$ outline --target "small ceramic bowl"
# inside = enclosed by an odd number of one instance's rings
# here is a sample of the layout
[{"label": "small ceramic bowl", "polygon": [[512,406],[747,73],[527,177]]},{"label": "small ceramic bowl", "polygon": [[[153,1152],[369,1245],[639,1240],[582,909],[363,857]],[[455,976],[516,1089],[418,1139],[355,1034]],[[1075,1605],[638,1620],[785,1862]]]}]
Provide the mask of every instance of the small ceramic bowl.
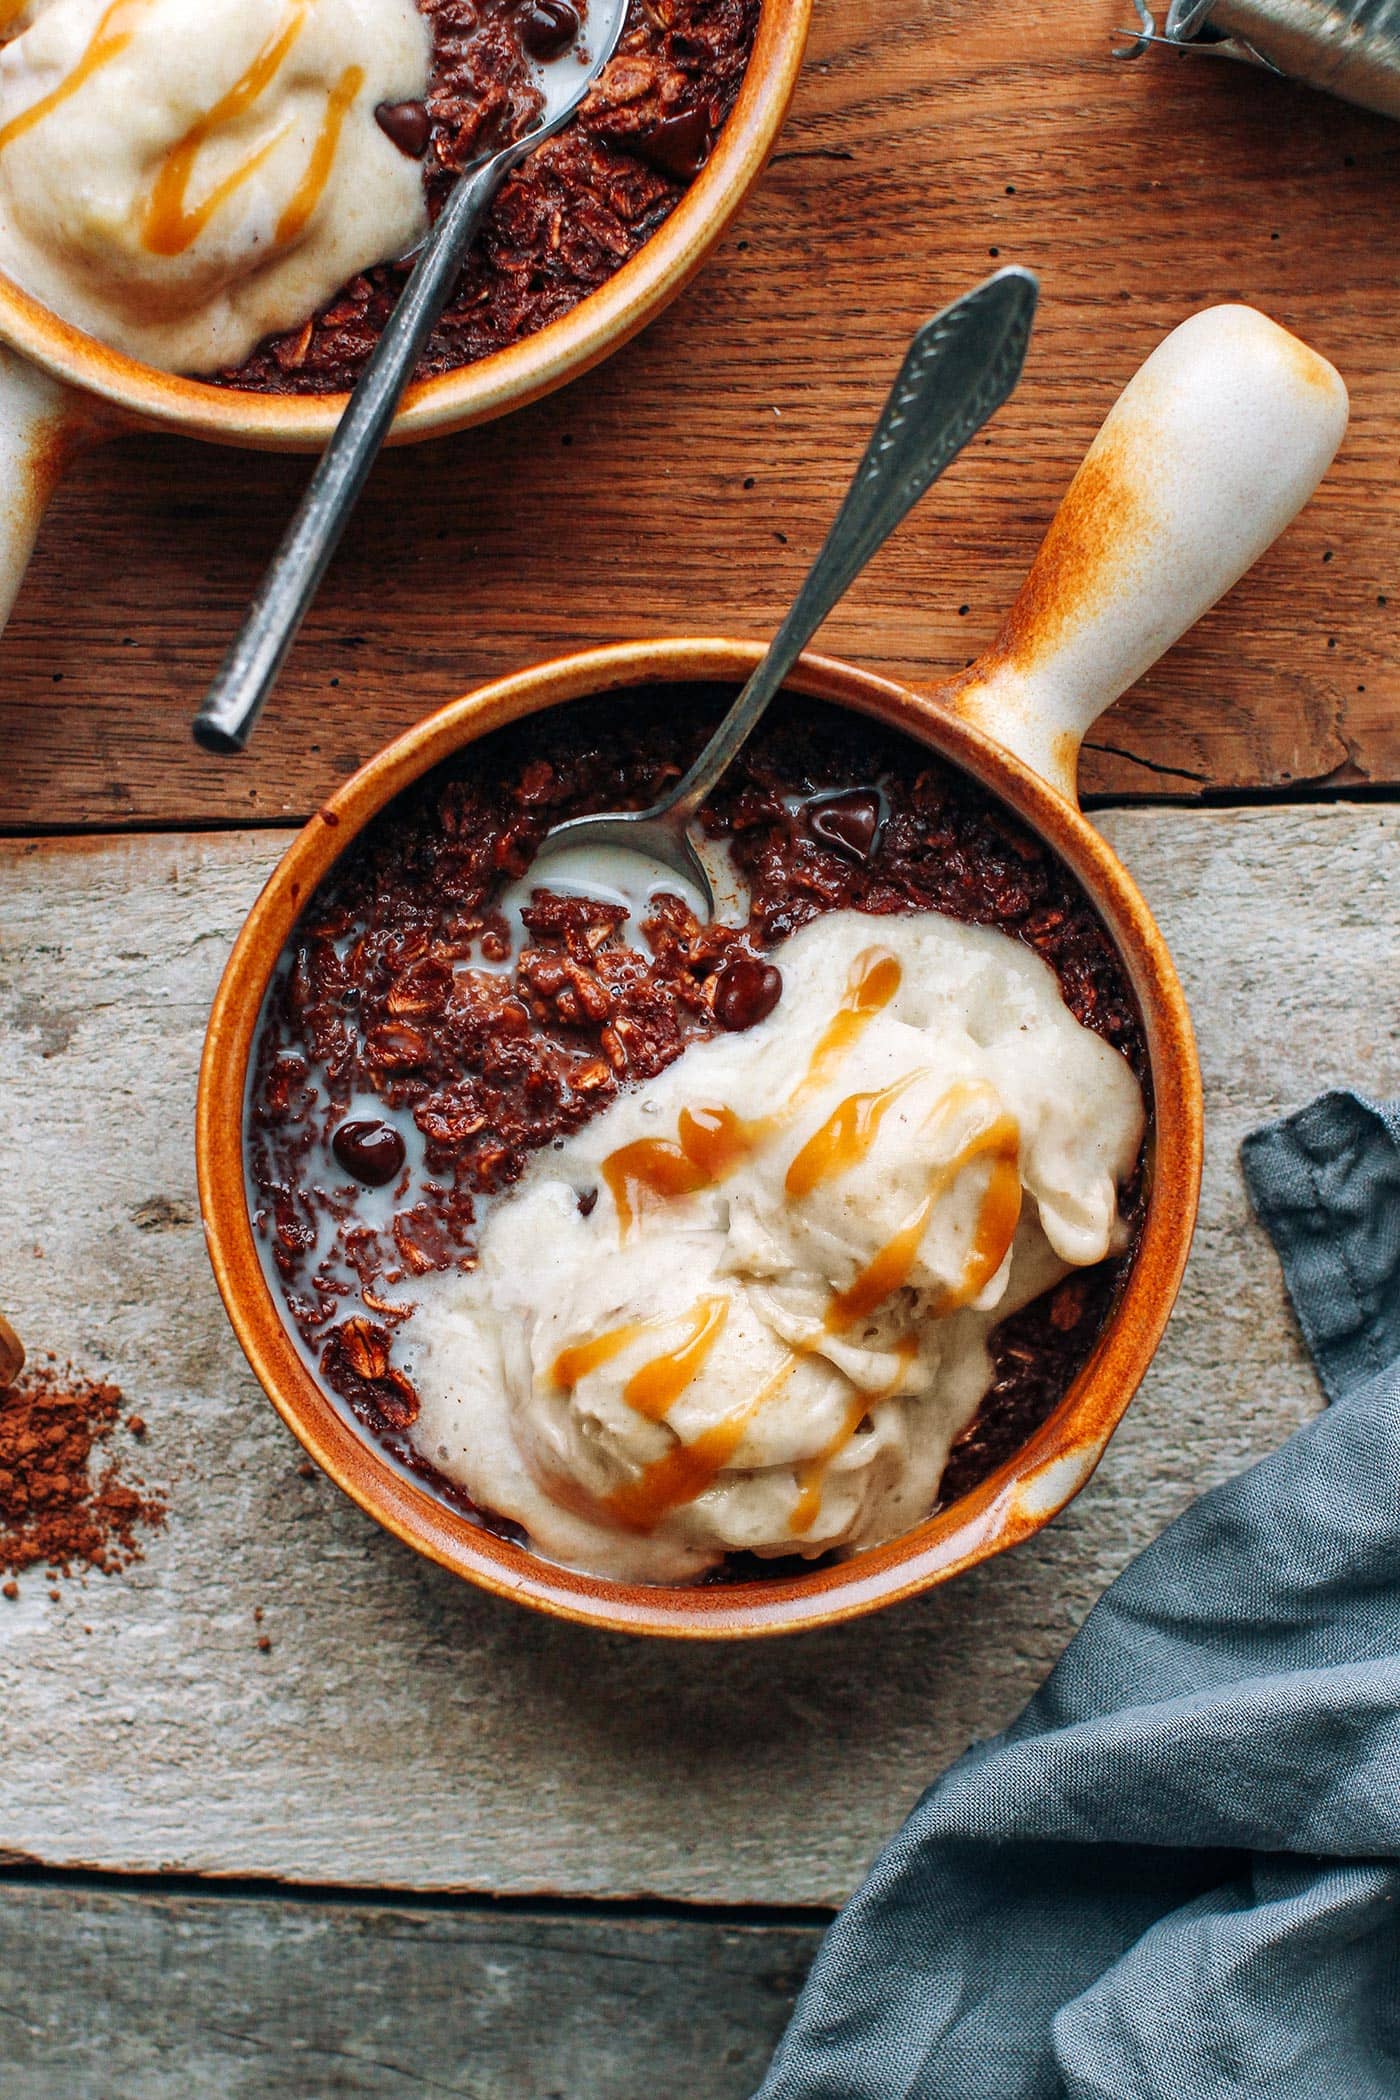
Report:
[{"label": "small ceramic bowl", "polygon": [[[178,377],[129,359],[61,320],[0,274],[0,627],[9,616],[46,506],[69,457],[88,444],[137,429],[157,429],[249,449],[316,452],[325,445],[344,407],[345,396],[267,396]],[[691,280],[743,202],[767,161],[795,89],[809,26],[811,0],[762,0],[758,33],[737,101],[705,167],[656,234],[611,279],[557,321],[501,351],[410,388],[388,442],[401,443],[440,436],[494,419],[545,395],[603,360],[645,326]]]},{"label": "small ceramic bowl", "polygon": [[1202,1095],[1190,1021],[1168,950],[1128,873],[1078,808],[1073,783],[1081,738],[1095,717],[1251,563],[1311,493],[1341,439],[1346,393],[1332,367],[1263,317],[1243,308],[1215,308],[1184,324],[1160,347],[1120,399],[1074,482],[1016,603],[989,655],[955,683],[927,696],[828,658],[804,657],[789,687],[898,728],[988,788],[1067,864],[1101,915],[1141,1007],[1154,1097],[1145,1224],[1134,1263],[1095,1349],[1057,1409],[1016,1455],[973,1492],[895,1540],[797,1576],[705,1588],[632,1586],[562,1569],[479,1528],[396,1469],[306,1369],[263,1273],[244,1189],[244,1100],[249,1057],[266,987],[307,900],[362,828],[407,786],[493,729],[592,694],[675,681],[743,682],[761,654],[754,644],[689,638],[599,649],[500,680],[449,705],[390,745],[337,792],[294,842],[262,893],[237,941],[213,1006],[200,1083],[197,1144],[202,1205],[215,1275],[240,1342],[269,1397],[310,1454],[361,1506],[408,1544],[485,1588],[554,1615],[619,1630],[699,1638],[768,1634],[842,1621],[943,1581],[1040,1529],[1087,1481],[1154,1353],[1176,1295],[1192,1236],[1201,1170]]}]

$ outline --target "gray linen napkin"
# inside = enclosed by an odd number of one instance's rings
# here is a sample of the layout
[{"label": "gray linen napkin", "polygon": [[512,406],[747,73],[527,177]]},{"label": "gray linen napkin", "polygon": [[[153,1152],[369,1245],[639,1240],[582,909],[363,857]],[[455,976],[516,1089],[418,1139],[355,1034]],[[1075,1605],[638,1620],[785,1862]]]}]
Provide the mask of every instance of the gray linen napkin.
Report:
[{"label": "gray linen napkin", "polygon": [[931,1787],[828,1934],[759,2100],[1364,2100],[1400,2097],[1400,1109],[1337,1091],[1245,1141],[1244,1168],[1260,1218],[1272,1236],[1331,1407],[1250,1472],[1199,1499],[1108,1590],[1041,1691],[1005,1734],[975,1748]]}]

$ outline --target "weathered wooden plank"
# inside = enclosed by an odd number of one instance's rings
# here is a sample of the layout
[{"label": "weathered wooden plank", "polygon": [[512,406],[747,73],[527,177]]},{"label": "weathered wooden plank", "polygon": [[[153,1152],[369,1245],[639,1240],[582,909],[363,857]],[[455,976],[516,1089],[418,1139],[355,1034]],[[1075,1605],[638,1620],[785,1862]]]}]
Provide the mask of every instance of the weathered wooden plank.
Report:
[{"label": "weathered wooden plank", "polygon": [[758,193],[700,280],[655,327],[597,374],[505,424],[384,461],[248,760],[197,757],[185,726],[303,482],[305,464],[133,438],[80,464],[57,503],[0,659],[0,743],[7,760],[3,826],[242,823],[303,814],[390,733],[483,678],[563,649],[640,634],[768,632],[817,543],[913,325],[1001,258],[1033,264],[1045,283],[1023,389],[829,623],[830,649],[915,682],[956,670],[988,639],[1081,452],[1118,388],[1167,327],[1212,299],[1247,298],[1303,332],[1340,365],[1353,390],[1354,420],[1344,455],[1305,517],[1247,582],[1093,738],[1086,784],[1118,795],[1196,795],[1202,787],[1400,778],[1400,508],[1392,500],[1400,383],[1393,352],[1394,267],[1377,235],[1400,181],[1400,135],[1382,120],[1237,68],[1157,54],[1134,67],[1109,57],[1126,0],[819,0],[809,60],[790,128]]},{"label": "weathered wooden plank", "polygon": [[409,2100],[440,2093],[476,2100],[740,2100],[756,2086],[821,1936],[821,1925],[751,1925],[668,1918],[614,1918],[222,1896],[162,1895],[0,1883],[0,2088],[10,2100]]},{"label": "weathered wooden plank", "polygon": [[1221,812],[1118,811],[1105,824],[1159,909],[1194,1000],[1209,1091],[1210,1153],[1201,1229],[1185,1294],[1156,1366],[1090,1490],[1039,1540],[947,1589],[874,1620],[776,1645],[696,1650],[589,1635],[484,1597],[395,1545],[323,1480],[299,1475],[299,1454],[244,1370],[209,1281],[195,1207],[190,1133],[196,1064],[207,1001],[231,937],[278,844],[265,833],[0,847],[0,1181],[5,1203],[0,1299],[28,1339],[116,1377],[150,1424],[146,1467],[171,1485],[171,1525],[129,1577],[64,1586],[57,1604],[32,1576],[0,1611],[0,1850],[46,1862],[354,1883],[806,1903],[839,1900],[933,1771],[1014,1712],[1113,1572],[1200,1488],[1273,1445],[1317,1404],[1268,1248],[1250,1219],[1235,1160],[1239,1135],[1262,1116],[1336,1079],[1400,1090],[1394,885],[1400,809],[1377,807]]}]

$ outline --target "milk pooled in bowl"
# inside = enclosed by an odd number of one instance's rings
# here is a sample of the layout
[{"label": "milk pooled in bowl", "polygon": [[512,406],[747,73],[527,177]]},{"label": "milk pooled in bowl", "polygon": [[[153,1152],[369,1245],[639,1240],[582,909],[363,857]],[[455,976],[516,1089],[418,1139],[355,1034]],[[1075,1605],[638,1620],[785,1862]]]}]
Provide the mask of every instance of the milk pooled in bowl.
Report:
[{"label": "milk pooled in bowl", "polygon": [[132,356],[173,371],[205,373],[242,363],[262,338],[305,321],[359,271],[408,250],[428,226],[421,165],[397,148],[375,120],[377,105],[421,98],[429,80],[432,41],[413,0],[33,0],[10,20],[0,63],[0,267],[56,313]]},{"label": "milk pooled in bowl", "polygon": [[930,914],[883,918],[842,910],[819,919],[774,952],[785,988],[773,1015],[749,1032],[703,1040],[542,1159],[484,1221],[476,1270],[424,1280],[403,1338],[422,1409],[411,1434],[421,1454],[488,1508],[521,1524],[544,1555],[611,1578],[691,1581],[737,1550],[767,1557],[850,1551],[899,1534],[929,1514],[952,1443],[972,1419],[991,1382],[990,1330],[1069,1271],[1123,1249],[1119,1191],[1136,1161],[1145,1119],[1140,1089],[1125,1060],[1068,1012],[1051,969],[1007,935]]}]

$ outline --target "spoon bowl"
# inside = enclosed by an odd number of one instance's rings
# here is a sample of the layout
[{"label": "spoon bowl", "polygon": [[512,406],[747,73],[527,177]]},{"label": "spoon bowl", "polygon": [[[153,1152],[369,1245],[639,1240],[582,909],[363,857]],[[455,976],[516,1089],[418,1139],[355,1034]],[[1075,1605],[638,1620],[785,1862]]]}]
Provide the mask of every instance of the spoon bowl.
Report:
[{"label": "spoon bowl", "polygon": [[621,853],[636,864],[637,875],[629,881],[625,872],[616,888],[642,888],[637,878],[648,876],[657,868],[670,872],[684,888],[697,892],[706,919],[715,916],[716,902],[711,878],[692,839],[687,816],[670,801],[640,812],[618,812],[570,819],[554,827],[543,840],[521,888],[529,889],[546,861],[556,864],[556,888],[565,856],[580,863],[579,875],[563,877],[568,886],[587,894],[598,878],[595,873],[609,856]]}]

